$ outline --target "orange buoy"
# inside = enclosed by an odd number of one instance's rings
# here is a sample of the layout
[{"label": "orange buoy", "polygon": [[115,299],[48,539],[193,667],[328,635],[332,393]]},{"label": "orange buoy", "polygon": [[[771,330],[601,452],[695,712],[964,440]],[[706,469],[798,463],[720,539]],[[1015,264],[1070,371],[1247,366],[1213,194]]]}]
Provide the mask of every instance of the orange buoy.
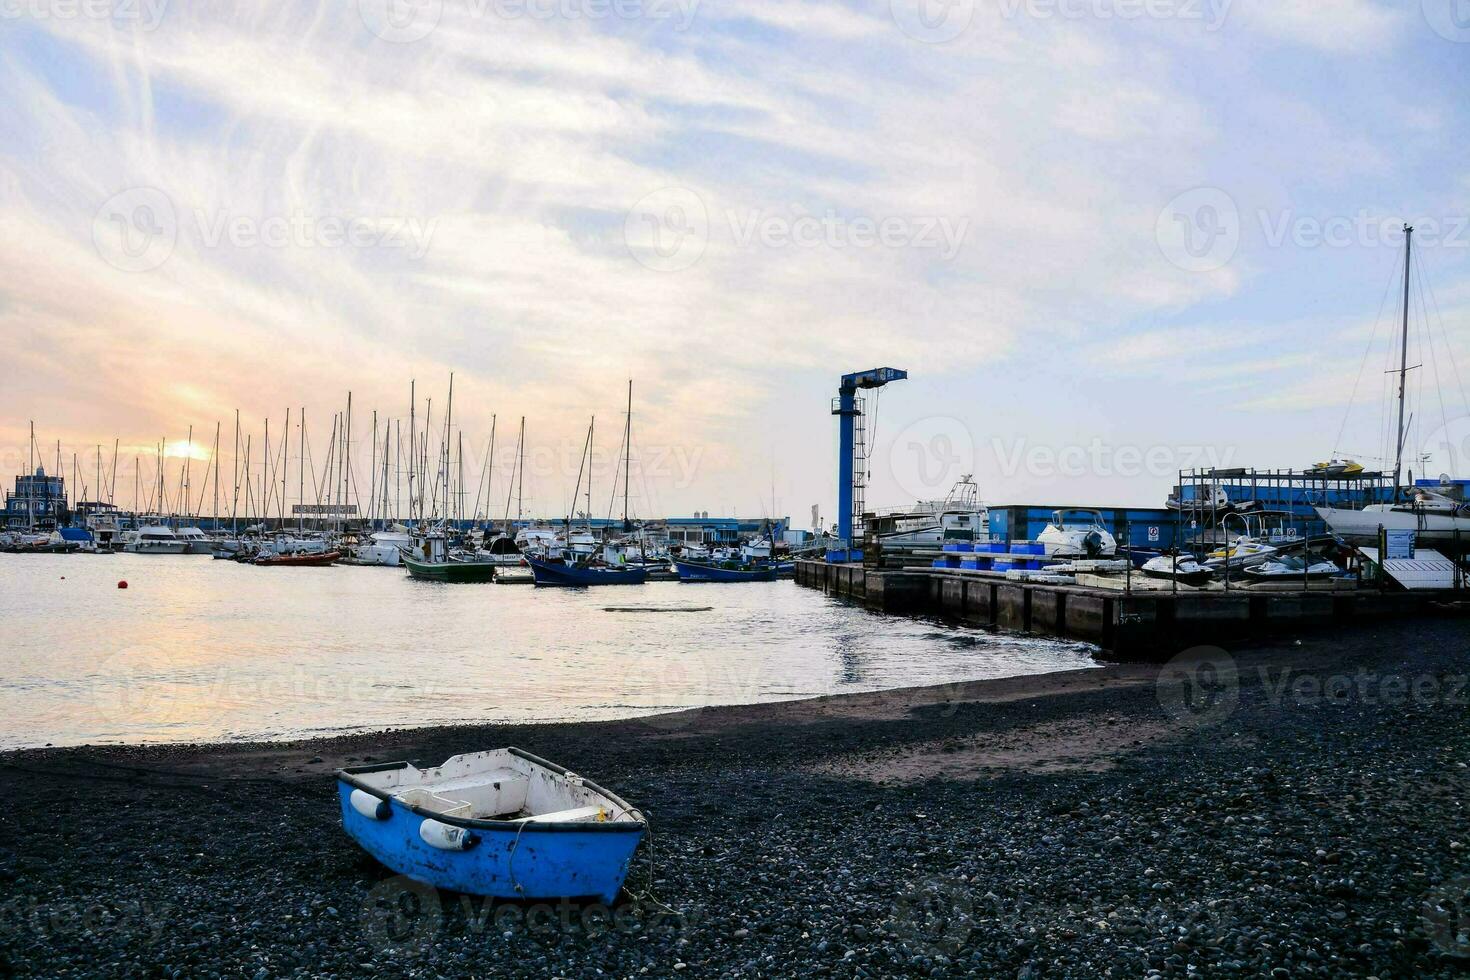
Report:
[{"label": "orange buoy", "polygon": [[117,589],[128,589],[128,581],[122,580],[118,582]]}]

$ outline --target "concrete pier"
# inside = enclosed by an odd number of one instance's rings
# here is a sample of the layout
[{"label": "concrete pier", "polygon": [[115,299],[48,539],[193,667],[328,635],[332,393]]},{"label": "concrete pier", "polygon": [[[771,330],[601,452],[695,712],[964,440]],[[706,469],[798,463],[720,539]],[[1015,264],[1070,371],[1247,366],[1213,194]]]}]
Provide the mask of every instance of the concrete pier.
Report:
[{"label": "concrete pier", "polygon": [[874,610],[896,614],[937,615],[980,626],[1089,642],[1120,660],[1163,660],[1188,647],[1264,637],[1289,631],[1423,612],[1437,594],[1395,593],[1372,590],[1182,592],[1110,589],[1020,582],[953,569],[895,571],[865,568],[861,565],[800,561],[795,568],[798,584],[857,601]]}]

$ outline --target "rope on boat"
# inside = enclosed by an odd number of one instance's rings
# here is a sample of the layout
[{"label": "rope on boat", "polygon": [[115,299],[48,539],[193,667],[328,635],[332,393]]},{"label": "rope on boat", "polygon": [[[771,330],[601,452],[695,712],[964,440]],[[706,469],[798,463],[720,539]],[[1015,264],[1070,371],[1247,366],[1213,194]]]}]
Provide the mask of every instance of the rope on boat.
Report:
[{"label": "rope on boat", "polygon": [[642,892],[634,891],[631,887],[627,890],[636,899],[646,901],[671,914],[683,918],[684,914],[661,901],[653,893],[655,878],[654,866],[655,860],[651,821],[645,816],[646,835],[648,842],[648,881],[646,890]]},{"label": "rope on boat", "polygon": [[525,828],[526,824],[523,820],[518,826],[517,834],[512,844],[510,851],[507,868],[511,883],[514,889],[518,895],[524,894],[523,888],[516,880],[514,872],[514,861],[522,834]]}]

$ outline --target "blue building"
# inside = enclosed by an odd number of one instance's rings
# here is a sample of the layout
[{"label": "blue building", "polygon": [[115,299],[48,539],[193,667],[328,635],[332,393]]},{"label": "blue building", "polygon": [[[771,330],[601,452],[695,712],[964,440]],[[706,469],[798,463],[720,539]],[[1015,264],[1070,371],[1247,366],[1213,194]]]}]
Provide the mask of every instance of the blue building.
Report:
[{"label": "blue building", "polygon": [[7,493],[4,513],[6,524],[10,526],[26,526],[30,523],[52,525],[63,524],[67,517],[68,509],[64,478],[46,475],[43,468],[38,467],[34,474],[22,475],[16,478],[14,491]]}]

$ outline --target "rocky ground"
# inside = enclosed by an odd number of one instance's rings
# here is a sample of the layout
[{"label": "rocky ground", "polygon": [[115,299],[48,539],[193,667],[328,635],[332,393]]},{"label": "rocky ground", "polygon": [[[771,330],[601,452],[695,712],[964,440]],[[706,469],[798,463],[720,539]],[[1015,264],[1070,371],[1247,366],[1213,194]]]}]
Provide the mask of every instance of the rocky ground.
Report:
[{"label": "rocky ground", "polygon": [[[1070,674],[748,708],[713,709],[637,722],[410,731],[272,746],[97,748],[31,751],[0,756],[0,972],[41,975],[222,975],[829,976],[1463,976],[1470,972],[1470,688],[1470,627],[1446,617],[1197,657],[1158,668],[1119,666]],[[434,763],[453,753],[513,743],[587,774],[651,814],[652,831],[620,907],[498,904],[408,886],[368,860],[341,831],[331,771],[344,763],[405,758]]]}]

